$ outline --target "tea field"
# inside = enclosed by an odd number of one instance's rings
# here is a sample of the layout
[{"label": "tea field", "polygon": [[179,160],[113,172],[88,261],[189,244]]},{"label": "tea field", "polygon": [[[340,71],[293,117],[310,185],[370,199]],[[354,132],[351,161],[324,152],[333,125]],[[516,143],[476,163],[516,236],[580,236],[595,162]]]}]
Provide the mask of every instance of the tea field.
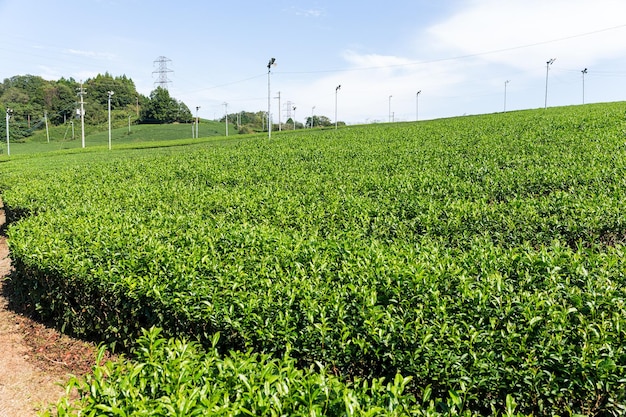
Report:
[{"label": "tea field", "polygon": [[398,124],[384,124],[261,136],[161,148],[45,154],[0,162],[0,187],[10,223],[7,232],[15,270],[9,281],[12,302],[72,334],[127,348],[134,360],[98,367],[89,381],[77,382],[83,395],[77,405],[59,404],[59,416],[83,406],[82,415],[143,415],[151,409],[162,415],[621,415],[626,413],[626,268],[623,262],[626,238],[626,103],[610,103]]}]

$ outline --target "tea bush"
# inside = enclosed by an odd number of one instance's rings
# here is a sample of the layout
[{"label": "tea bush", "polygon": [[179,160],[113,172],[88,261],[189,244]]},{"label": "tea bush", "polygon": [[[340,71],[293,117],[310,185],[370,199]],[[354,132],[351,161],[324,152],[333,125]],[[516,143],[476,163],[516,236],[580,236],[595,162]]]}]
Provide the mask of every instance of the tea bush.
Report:
[{"label": "tea bush", "polygon": [[406,388],[421,404],[424,387],[429,387],[431,398],[448,398],[450,392],[461,393],[465,410],[474,413],[502,413],[514,402],[519,412],[540,415],[566,414],[617,415],[626,411],[626,287],[623,263],[626,189],[626,126],[623,102],[404,124],[390,124],[311,132],[177,148],[60,156],[6,162],[2,169],[3,200],[16,221],[7,230],[16,272],[11,276],[12,300],[71,333],[130,347],[145,327],[160,326],[166,336],[185,336],[209,347],[214,333],[222,335],[216,348],[223,355],[232,350],[280,358],[287,353],[302,370],[318,363],[349,381],[393,380],[397,374],[412,378]]}]

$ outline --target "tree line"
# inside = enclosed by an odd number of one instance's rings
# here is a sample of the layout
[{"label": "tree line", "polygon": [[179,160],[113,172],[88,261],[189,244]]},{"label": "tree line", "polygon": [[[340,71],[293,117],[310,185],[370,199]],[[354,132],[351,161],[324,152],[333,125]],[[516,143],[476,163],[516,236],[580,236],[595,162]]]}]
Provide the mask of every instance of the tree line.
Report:
[{"label": "tree line", "polygon": [[[87,80],[82,83],[85,115],[85,123],[91,125],[105,124],[108,120],[108,109],[109,91],[115,92],[111,97],[112,119],[120,124],[126,122],[130,116],[134,123],[190,123],[193,119],[191,112],[184,103],[173,98],[166,89],[158,87],[147,97],[137,92],[134,82],[125,75],[115,76],[105,72]],[[36,129],[41,128],[47,117],[47,122],[53,125],[59,125],[67,123],[79,116],[80,101],[79,94],[81,83],[72,78],[62,78],[56,81],[46,80],[39,76],[29,75],[19,75],[4,79],[0,86],[0,107],[5,110],[11,109],[11,136],[16,139],[28,136]],[[0,125],[4,128],[6,120],[4,116],[0,120]]]},{"label": "tree line", "polygon": [[[157,124],[166,123],[190,123],[195,120],[187,104],[170,96],[168,89],[158,87],[147,96],[138,93],[134,81],[125,75],[113,76],[107,72],[86,80],[82,84],[85,124],[90,125],[106,125],[108,121],[108,109],[109,91],[115,92],[111,97],[111,112],[113,126],[121,126],[128,122]],[[79,117],[81,83],[72,78],[62,78],[56,81],[46,80],[39,76],[29,75],[19,75],[4,79],[0,86],[0,109],[11,109],[11,138],[18,139],[26,137],[37,129],[43,128],[46,120],[52,125],[66,124]],[[262,111],[254,112],[243,112],[228,114],[228,121],[237,126],[239,133],[250,133],[267,130],[267,113]],[[272,130],[286,130],[332,126],[333,122],[327,116],[315,115],[306,119],[304,124],[290,118],[280,126],[273,124]],[[4,132],[6,117],[0,117],[0,132]]]},{"label": "tree line", "polygon": [[[240,134],[244,134],[267,130],[267,112],[262,111],[254,112],[241,111],[241,112],[228,114],[228,121],[236,125]],[[306,117],[305,123],[295,121],[291,118],[289,118],[279,126],[278,124],[272,122],[272,130],[292,130],[309,128],[314,127],[329,127],[335,125],[327,116],[319,115]],[[345,126],[345,122],[338,122],[338,126]],[[223,116],[219,122],[225,122],[226,116]]]}]

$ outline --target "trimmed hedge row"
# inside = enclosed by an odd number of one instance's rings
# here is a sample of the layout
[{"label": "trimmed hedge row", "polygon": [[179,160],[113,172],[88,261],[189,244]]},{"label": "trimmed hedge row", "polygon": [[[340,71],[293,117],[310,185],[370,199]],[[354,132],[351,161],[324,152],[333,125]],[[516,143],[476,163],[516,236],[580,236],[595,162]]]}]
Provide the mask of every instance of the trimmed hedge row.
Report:
[{"label": "trimmed hedge row", "polygon": [[15,299],[71,333],[131,346],[143,328],[158,325],[169,335],[187,335],[209,345],[213,333],[220,332],[219,351],[248,350],[280,357],[287,352],[304,368],[318,362],[348,378],[412,377],[408,390],[420,399],[421,388],[429,385],[433,398],[447,398],[450,391],[462,393],[466,409],[476,413],[505,412],[507,399],[525,413],[618,414],[626,410],[626,291],[623,258],[626,149],[623,143],[624,111],[622,103],[406,124],[357,127],[339,131],[309,132],[263,140],[118,154],[75,155],[49,160],[34,173],[26,160],[4,167],[3,196],[8,207],[31,213],[9,227],[10,245],[16,268],[12,281]]}]

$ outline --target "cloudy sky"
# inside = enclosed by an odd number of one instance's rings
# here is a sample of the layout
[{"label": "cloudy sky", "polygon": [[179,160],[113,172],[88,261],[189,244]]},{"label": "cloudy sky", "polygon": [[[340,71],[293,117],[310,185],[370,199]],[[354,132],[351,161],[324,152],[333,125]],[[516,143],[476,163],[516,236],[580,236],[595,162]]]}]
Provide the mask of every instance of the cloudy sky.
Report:
[{"label": "cloudy sky", "polygon": [[[166,56],[170,93],[205,118],[220,118],[228,102],[228,112],[267,110],[268,88],[267,63],[273,56],[278,64],[271,70],[271,103],[273,118],[277,123],[280,91],[283,122],[289,108],[296,107],[295,117],[301,121],[313,112],[334,119],[336,97],[339,120],[355,123],[406,121],[504,111],[531,108],[544,108],[546,97],[546,75],[548,71],[547,106],[579,104],[584,102],[626,101],[626,0],[436,0],[356,1],[341,0],[203,1],[125,0],[0,0],[0,79],[27,73],[53,79],[72,77],[79,81],[105,72],[131,77],[141,93],[148,95],[158,80],[156,59]],[[547,72],[547,61],[556,58]]]}]

